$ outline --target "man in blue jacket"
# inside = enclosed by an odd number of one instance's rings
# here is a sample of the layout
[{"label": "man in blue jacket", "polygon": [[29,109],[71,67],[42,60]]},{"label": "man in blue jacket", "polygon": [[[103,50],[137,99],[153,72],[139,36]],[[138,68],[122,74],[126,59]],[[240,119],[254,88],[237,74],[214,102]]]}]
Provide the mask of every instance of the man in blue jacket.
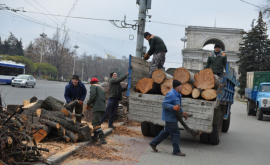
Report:
[{"label": "man in blue jacket", "polygon": [[178,126],[178,121],[175,113],[188,114],[184,112],[183,111],[181,107],[181,94],[180,92],[182,88],[181,82],[177,80],[173,80],[173,88],[166,96],[162,104],[163,109],[162,114],[162,118],[165,122],[165,129],[160,132],[158,136],[153,139],[149,144],[155,152],[159,152],[156,148],[157,144],[158,145],[165,139],[170,135],[171,137],[172,144],[173,148],[173,152],[172,154],[176,156],[185,156],[185,153],[182,153],[179,146],[180,142],[180,130]]},{"label": "man in blue jacket", "polygon": [[[66,100],[66,103],[70,103],[71,101],[78,100],[79,102],[79,104],[75,106],[75,114],[81,114],[83,109],[83,102],[85,99],[87,93],[87,89],[86,89],[84,84],[79,81],[79,76],[75,75],[74,74],[71,81],[67,84],[65,88],[65,92],[64,96]],[[76,121],[81,122],[81,117],[77,116],[79,117],[76,116]],[[71,112],[73,112],[73,109],[71,109]]]}]

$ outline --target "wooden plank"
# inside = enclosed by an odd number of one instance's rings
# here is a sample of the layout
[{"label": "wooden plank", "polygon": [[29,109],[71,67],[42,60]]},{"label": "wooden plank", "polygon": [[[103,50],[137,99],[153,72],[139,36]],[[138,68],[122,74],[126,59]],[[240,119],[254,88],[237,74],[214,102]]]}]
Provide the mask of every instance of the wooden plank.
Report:
[{"label": "wooden plank", "polygon": [[147,72],[149,72],[149,67],[138,63],[132,63],[131,65],[133,70],[134,69],[135,69]]},{"label": "wooden plank", "polygon": [[131,57],[131,62],[132,64],[135,63],[141,64],[146,66],[149,67],[150,67],[150,62],[144,60],[136,57]]}]

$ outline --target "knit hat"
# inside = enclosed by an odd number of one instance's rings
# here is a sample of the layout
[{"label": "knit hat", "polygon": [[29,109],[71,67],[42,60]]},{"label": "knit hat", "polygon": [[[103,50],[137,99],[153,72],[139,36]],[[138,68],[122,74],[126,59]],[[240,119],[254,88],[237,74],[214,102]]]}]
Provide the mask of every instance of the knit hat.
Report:
[{"label": "knit hat", "polygon": [[113,72],[111,73],[110,74],[111,79],[112,77],[115,72]]},{"label": "knit hat", "polygon": [[76,79],[79,80],[79,76],[78,75],[74,75],[73,74],[72,79]]},{"label": "knit hat", "polygon": [[215,44],[214,48],[218,47],[221,48],[219,44]]},{"label": "knit hat", "polygon": [[150,35],[150,36],[152,35],[148,32],[145,32],[144,34],[144,38],[146,38],[146,36]]},{"label": "knit hat", "polygon": [[177,80],[173,80],[173,88],[175,88],[182,84],[181,82]]},{"label": "knit hat", "polygon": [[98,82],[98,79],[96,78],[92,78],[90,82]]}]

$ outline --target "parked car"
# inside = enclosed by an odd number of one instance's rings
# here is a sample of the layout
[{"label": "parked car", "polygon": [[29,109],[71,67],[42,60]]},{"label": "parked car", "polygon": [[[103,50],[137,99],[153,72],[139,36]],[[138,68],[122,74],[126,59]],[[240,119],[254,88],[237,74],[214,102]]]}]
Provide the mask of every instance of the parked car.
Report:
[{"label": "parked car", "polygon": [[13,79],[11,83],[12,85],[12,87],[17,86],[25,87],[32,86],[30,87],[34,88],[36,84],[36,80],[33,76],[29,75],[19,75],[14,79]]}]

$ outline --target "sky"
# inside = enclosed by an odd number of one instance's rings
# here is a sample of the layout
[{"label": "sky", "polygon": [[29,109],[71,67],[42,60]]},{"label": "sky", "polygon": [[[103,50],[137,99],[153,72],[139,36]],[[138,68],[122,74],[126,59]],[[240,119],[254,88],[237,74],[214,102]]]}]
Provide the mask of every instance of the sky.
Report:
[{"label": "sky", "polygon": [[[75,44],[79,46],[77,50],[79,56],[85,52],[89,55],[97,55],[103,57],[108,53],[118,58],[122,58],[122,56],[135,55],[137,35],[137,31],[129,28],[120,28],[116,27],[107,20],[118,20],[122,21],[126,15],[126,23],[135,24],[134,20],[138,19],[139,6],[136,4],[136,0],[43,0],[0,0],[0,3],[14,9],[24,10],[28,12],[14,12],[6,10],[0,10],[0,35],[3,40],[7,38],[11,32],[19,39],[21,38],[25,47],[42,33],[47,34],[47,37],[51,37],[55,34],[57,27],[63,32],[69,30],[70,41],[68,45],[70,49],[74,49]],[[259,9],[252,5],[245,3],[240,0],[152,0],[152,5],[147,14],[152,16],[147,19],[145,30],[162,38],[167,46],[168,51],[166,57],[165,68],[175,67],[182,67],[182,57],[181,52],[183,48],[184,44],[180,39],[185,36],[185,27],[190,26],[200,26],[213,27],[216,21],[216,27],[229,28],[239,28],[247,31],[250,29],[252,20],[258,18]],[[31,13],[34,12],[59,15],[90,18],[103,19],[106,21],[86,19],[78,19],[53,16],[48,15]],[[244,0],[247,2],[260,6],[266,3],[266,0]],[[149,49],[148,41],[144,40],[144,45]],[[213,49],[208,44],[207,49]],[[178,26],[169,25],[167,24],[176,24]],[[60,26],[65,22],[65,26]],[[120,21],[115,23],[120,25]],[[154,22],[169,23],[164,24]],[[26,18],[34,21],[25,20]]]}]

